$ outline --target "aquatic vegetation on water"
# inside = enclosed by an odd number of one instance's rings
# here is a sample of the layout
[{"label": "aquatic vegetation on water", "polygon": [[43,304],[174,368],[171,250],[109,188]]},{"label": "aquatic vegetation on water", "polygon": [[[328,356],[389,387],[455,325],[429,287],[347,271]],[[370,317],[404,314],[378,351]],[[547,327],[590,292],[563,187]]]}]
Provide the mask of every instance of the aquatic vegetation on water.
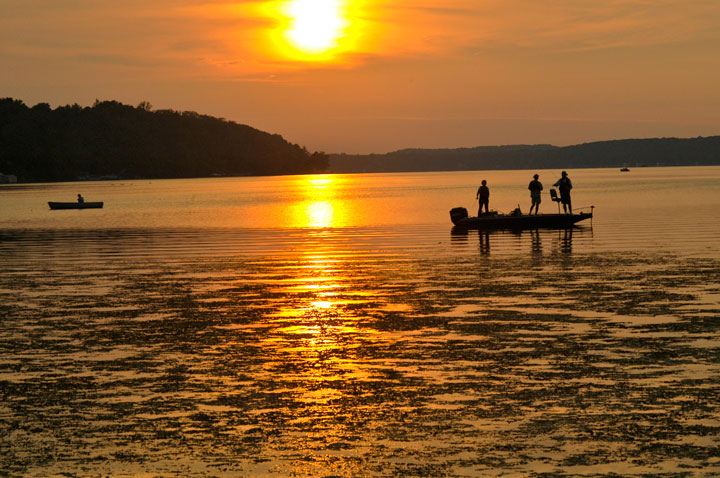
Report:
[{"label": "aquatic vegetation on water", "polygon": [[526,256],[425,257],[349,251],[326,253],[309,248],[290,257],[207,257],[176,262],[124,261],[13,263],[0,275],[0,462],[1,476],[360,476],[668,476],[718,476],[720,468],[720,341],[720,261],[634,254],[610,255],[572,254],[559,250]]}]

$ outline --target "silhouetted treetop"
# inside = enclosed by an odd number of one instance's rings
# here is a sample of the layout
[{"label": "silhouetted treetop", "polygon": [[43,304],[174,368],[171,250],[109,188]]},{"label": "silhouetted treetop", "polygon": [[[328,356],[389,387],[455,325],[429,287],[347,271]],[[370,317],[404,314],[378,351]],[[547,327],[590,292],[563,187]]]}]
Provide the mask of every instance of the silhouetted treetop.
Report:
[{"label": "silhouetted treetop", "polygon": [[327,168],[328,156],[322,152],[310,153],[301,146],[289,143],[279,135],[267,133],[245,125],[189,111],[153,110],[149,102],[143,102],[134,107],[115,101],[96,101],[92,107],[82,107],[76,104],[63,106],[53,109],[46,103],[40,103],[29,109],[21,100],[0,99],[0,172],[17,175],[20,181],[54,181],[73,180],[83,177],[114,176],[128,178],[167,178],[182,177],[293,174],[321,172]]}]

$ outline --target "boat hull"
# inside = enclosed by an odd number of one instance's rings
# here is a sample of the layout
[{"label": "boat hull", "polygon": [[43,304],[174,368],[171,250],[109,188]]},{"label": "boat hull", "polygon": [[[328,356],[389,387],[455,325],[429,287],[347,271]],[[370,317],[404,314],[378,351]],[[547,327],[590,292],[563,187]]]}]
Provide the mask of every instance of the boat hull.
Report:
[{"label": "boat hull", "polygon": [[577,223],[587,219],[592,218],[592,213],[580,213],[578,214],[549,214],[527,215],[492,215],[476,217],[468,217],[454,220],[455,227],[465,229],[530,229],[547,228],[560,229],[573,227]]},{"label": "boat hull", "polygon": [[81,203],[77,202],[47,202],[51,210],[70,209],[91,209],[102,208],[104,203],[102,202],[85,202]]}]

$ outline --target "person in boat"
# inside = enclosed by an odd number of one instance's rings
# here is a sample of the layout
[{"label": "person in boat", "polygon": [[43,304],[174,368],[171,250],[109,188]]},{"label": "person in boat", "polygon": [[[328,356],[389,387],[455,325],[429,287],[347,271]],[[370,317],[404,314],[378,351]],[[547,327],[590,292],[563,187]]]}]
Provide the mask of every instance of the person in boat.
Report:
[{"label": "person in boat", "polygon": [[82,195],[80,194],[78,194],[77,197],[77,202],[80,203],[84,203],[85,201]]},{"label": "person in boat", "polygon": [[479,188],[476,194],[476,198],[479,202],[478,216],[482,215],[483,205],[486,213],[489,213],[489,196],[490,194],[489,189],[487,186],[487,181],[483,179]]},{"label": "person in boat", "polygon": [[553,186],[558,187],[560,194],[560,200],[563,205],[563,209],[565,213],[573,214],[572,213],[570,190],[573,188],[572,183],[566,171],[562,171],[561,177]]},{"label": "person in boat", "polygon": [[542,184],[539,180],[539,175],[534,173],[533,180],[529,184],[528,189],[530,190],[531,200],[531,205],[529,214],[532,215],[533,211],[533,208],[535,208],[535,215],[537,215],[539,211],[539,206],[541,202],[541,191],[544,189]]}]

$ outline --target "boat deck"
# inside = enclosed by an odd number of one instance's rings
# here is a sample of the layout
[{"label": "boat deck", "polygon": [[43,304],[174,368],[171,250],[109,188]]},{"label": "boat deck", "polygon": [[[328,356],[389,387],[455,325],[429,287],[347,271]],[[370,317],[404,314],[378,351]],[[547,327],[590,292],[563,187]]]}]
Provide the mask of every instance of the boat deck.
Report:
[{"label": "boat deck", "polygon": [[463,218],[454,220],[455,227],[469,229],[524,229],[547,228],[567,228],[572,227],[577,223],[584,220],[592,218],[593,212],[588,213],[566,214],[511,215],[494,214]]}]

